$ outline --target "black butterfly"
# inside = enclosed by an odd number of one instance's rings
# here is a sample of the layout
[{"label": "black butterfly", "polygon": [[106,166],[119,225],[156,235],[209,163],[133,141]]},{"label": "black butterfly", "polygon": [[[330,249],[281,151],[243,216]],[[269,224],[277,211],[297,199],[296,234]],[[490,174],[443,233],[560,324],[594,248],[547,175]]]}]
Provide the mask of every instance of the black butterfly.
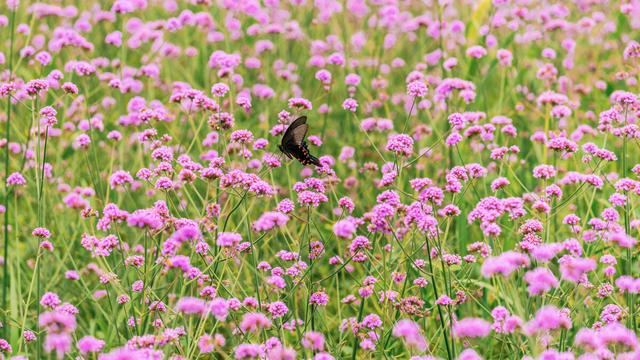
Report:
[{"label": "black butterfly", "polygon": [[301,116],[294,121],[287,129],[284,134],[281,143],[278,147],[281,152],[291,159],[295,158],[304,165],[312,164],[320,167],[322,166],[317,158],[309,153],[309,151],[305,139],[308,128],[306,116]]}]

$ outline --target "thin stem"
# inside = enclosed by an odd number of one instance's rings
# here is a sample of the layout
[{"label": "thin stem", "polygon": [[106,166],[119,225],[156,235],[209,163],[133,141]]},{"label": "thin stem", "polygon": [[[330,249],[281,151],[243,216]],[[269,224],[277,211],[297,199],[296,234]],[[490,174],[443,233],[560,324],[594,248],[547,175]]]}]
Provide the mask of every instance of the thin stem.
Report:
[{"label": "thin stem", "polygon": [[[9,241],[9,233],[8,229],[9,221],[9,201],[10,191],[7,179],[10,173],[9,168],[9,150],[8,146],[11,140],[11,134],[10,130],[12,110],[11,97],[7,96],[6,109],[7,117],[5,125],[5,132],[7,143],[5,150],[4,162],[5,174],[4,204],[5,208],[3,225],[4,241],[3,258],[4,256],[3,269],[2,300],[2,308],[5,309],[5,315],[3,321],[6,324],[9,317],[7,302],[7,295],[9,284],[9,253],[8,249]],[[10,46],[8,66],[9,66],[9,82],[13,77],[13,57],[16,10],[12,8],[11,15]],[[9,326],[3,326],[3,336],[8,338],[10,330]]]},{"label": "thin stem", "polygon": [[[352,347],[352,355],[351,360],[355,360],[356,358],[358,347],[358,337],[354,335],[354,339]],[[364,310],[364,306],[366,298],[363,298],[360,305],[359,309],[358,318],[358,323],[362,322],[362,318]]]},{"label": "thin stem", "polygon": [[[627,305],[629,309],[629,316],[627,322],[627,327],[631,328],[633,326],[635,330],[637,326],[635,318],[634,299],[634,295],[629,292],[627,295]],[[627,135],[623,133],[623,143],[621,165],[622,163],[622,172],[623,178],[627,178]],[[625,235],[629,236],[630,232],[630,208],[629,204],[630,200],[629,194],[627,194],[627,199],[625,199],[624,214]],[[625,275],[632,276],[632,267],[633,257],[631,248],[626,248],[626,263],[627,267]],[[628,111],[625,107],[625,119],[624,123],[627,124],[627,117]]]},{"label": "thin stem", "polygon": [[[428,238],[425,237],[425,240],[427,247],[428,254],[427,255],[432,286],[434,293],[434,298],[437,299],[438,297],[438,293],[434,271],[432,263],[431,254],[431,249],[430,244]],[[441,305],[438,304],[437,306],[439,317],[443,332],[443,337],[447,353],[447,357],[449,360],[453,359],[449,345],[449,341],[446,327],[444,321],[444,316],[442,312]]]},{"label": "thin stem", "polygon": [[414,97],[408,114],[405,120],[402,133],[405,133],[408,125],[408,122],[410,118],[414,107],[416,102],[416,97]]}]

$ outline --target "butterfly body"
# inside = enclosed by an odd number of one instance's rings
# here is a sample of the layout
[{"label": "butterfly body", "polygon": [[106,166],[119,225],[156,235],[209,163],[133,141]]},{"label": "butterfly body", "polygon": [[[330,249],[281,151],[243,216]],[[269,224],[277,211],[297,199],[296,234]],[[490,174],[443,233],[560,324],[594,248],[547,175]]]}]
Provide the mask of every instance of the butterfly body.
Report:
[{"label": "butterfly body", "polygon": [[319,167],[322,166],[317,158],[310,154],[305,138],[308,128],[306,121],[307,120],[306,116],[301,116],[294,121],[287,129],[284,134],[281,143],[278,147],[281,152],[291,159],[294,158],[304,165],[308,165],[312,164]]}]

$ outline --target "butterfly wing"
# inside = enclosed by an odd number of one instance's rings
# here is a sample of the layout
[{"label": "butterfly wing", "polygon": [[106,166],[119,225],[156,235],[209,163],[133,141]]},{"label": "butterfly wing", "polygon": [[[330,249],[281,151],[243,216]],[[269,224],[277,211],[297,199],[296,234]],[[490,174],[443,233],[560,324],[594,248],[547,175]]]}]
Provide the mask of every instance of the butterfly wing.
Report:
[{"label": "butterfly wing", "polygon": [[304,132],[303,137],[300,141],[304,140],[304,135],[306,135],[306,129],[309,127],[306,125],[307,117],[305,116],[300,116],[302,117],[297,118],[287,129],[284,134],[281,141],[281,146],[284,146],[283,147],[288,143],[292,141],[293,139],[294,130],[304,125]]},{"label": "butterfly wing", "polygon": [[285,145],[299,145],[303,144],[304,141],[308,130],[308,125],[306,124],[302,124],[291,130],[290,136],[285,143]]},{"label": "butterfly wing", "polygon": [[306,124],[307,116],[302,116],[294,121],[285,132],[281,141],[280,149],[285,155],[294,157],[304,165],[313,164],[317,166],[322,166],[317,158],[310,154],[305,139],[308,129],[308,125]]},{"label": "butterfly wing", "polygon": [[290,159],[294,159],[293,158],[291,155],[283,145],[278,145],[279,150]]}]

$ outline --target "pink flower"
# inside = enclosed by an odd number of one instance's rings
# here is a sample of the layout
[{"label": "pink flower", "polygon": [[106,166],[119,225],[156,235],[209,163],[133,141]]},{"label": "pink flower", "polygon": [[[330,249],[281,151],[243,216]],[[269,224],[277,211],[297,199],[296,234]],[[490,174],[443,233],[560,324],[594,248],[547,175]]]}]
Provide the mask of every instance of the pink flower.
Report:
[{"label": "pink flower", "polygon": [[218,237],[216,243],[218,246],[225,247],[234,247],[238,245],[242,240],[242,236],[241,235],[237,233],[227,232],[222,232],[217,235],[219,236]]},{"label": "pink flower", "polygon": [[491,257],[487,258],[481,268],[482,275],[489,278],[495,274],[500,274],[504,276],[509,276],[514,271],[518,269],[529,265],[529,258],[524,254],[511,251],[507,251],[496,257]]},{"label": "pink flower", "polygon": [[341,238],[348,239],[352,238],[356,231],[357,227],[352,221],[348,219],[344,219],[339,221],[334,224],[333,229],[335,235]]},{"label": "pink flower", "polygon": [[197,298],[189,297],[182,297],[177,303],[175,307],[175,311],[187,314],[191,314],[204,315],[207,309],[206,304],[203,300]]},{"label": "pink flower", "polygon": [[488,336],[491,330],[491,326],[490,323],[483,319],[479,318],[473,318],[469,317],[461,320],[454,323],[452,330],[453,335],[458,338],[471,338],[484,337]]},{"label": "pink flower", "polygon": [[527,333],[532,334],[542,331],[548,331],[562,328],[569,329],[572,327],[572,323],[567,311],[559,309],[552,305],[547,305],[540,309],[536,314],[534,318],[526,324],[525,329]]},{"label": "pink flower", "polygon": [[12,11],[16,11],[20,4],[20,1],[18,0],[7,0],[6,3],[8,9]]},{"label": "pink flower", "polygon": [[317,291],[312,294],[309,298],[309,303],[314,305],[321,306],[325,306],[328,304],[329,298],[327,294],[325,292],[321,291]]},{"label": "pink flower", "polygon": [[317,71],[315,75],[315,78],[321,82],[326,85],[331,83],[332,77],[331,72],[325,69],[320,69],[322,70]]},{"label": "pink flower", "polygon": [[237,130],[232,133],[230,138],[232,142],[240,143],[241,144],[245,144],[253,142],[253,134],[248,130]]},{"label": "pink flower", "polygon": [[277,302],[270,303],[267,308],[269,312],[274,318],[278,318],[283,316],[288,312],[288,308],[287,307],[284,303],[280,301],[275,301]]},{"label": "pink flower", "polygon": [[427,93],[428,88],[427,87],[424,82],[416,80],[411,82],[407,85],[407,94],[414,97],[424,97]]},{"label": "pink flower", "polygon": [[26,92],[30,95],[32,96],[39,95],[47,91],[49,88],[48,82],[42,79],[36,79],[34,80],[30,80],[25,86]]},{"label": "pink flower", "polygon": [[420,328],[417,323],[411,320],[407,319],[402,319],[397,322],[394,326],[392,331],[392,335],[399,338],[402,338],[406,345],[411,348],[414,348],[420,351],[425,351],[427,347],[427,343],[424,337],[421,333]]},{"label": "pink flower", "polygon": [[413,138],[405,134],[399,134],[395,135],[389,135],[387,143],[385,149],[393,152],[400,156],[410,156],[413,152],[413,145],[414,143]]},{"label": "pink flower", "polygon": [[272,321],[263,314],[261,313],[246,313],[243,317],[241,321],[239,326],[242,331],[246,333],[249,332],[256,332],[261,330],[270,328],[272,325]]},{"label": "pink flower", "polygon": [[534,168],[533,172],[533,176],[536,178],[543,179],[548,179],[555,176],[557,172],[556,171],[554,167],[550,165],[539,165]]},{"label": "pink flower", "polygon": [[463,350],[458,357],[457,360],[482,360],[482,357],[474,350],[470,348]]},{"label": "pink flower", "polygon": [[56,294],[52,292],[46,292],[42,297],[40,301],[40,303],[43,307],[52,309],[60,305],[61,301],[57,294]]},{"label": "pink flower", "polygon": [[37,340],[37,336],[36,335],[33,331],[27,330],[26,329],[23,333],[23,337],[25,341],[25,342],[29,343],[34,341]]},{"label": "pink flower", "polygon": [[597,265],[595,261],[588,258],[584,258],[576,257],[569,255],[565,255],[558,260],[561,276],[562,279],[577,283],[583,281],[585,274],[596,269]]},{"label": "pink flower", "polygon": [[57,122],[56,116],[57,114],[56,110],[53,107],[49,106],[45,106],[47,107],[43,107],[40,111],[41,121],[45,126],[54,126]]},{"label": "pink flower", "polygon": [[123,14],[132,12],[136,9],[130,0],[117,0],[113,3],[112,7],[112,11],[119,14]]},{"label": "pink flower", "polygon": [[201,353],[208,353],[213,352],[216,348],[220,348],[224,346],[226,342],[225,338],[220,334],[216,334],[213,336],[206,334],[201,336],[198,340],[198,347]]},{"label": "pink flower", "polygon": [[134,180],[130,173],[127,171],[122,170],[118,170],[113,173],[110,178],[110,185],[112,189],[122,185],[129,184],[133,183]]},{"label": "pink flower", "polygon": [[20,173],[16,172],[14,172],[8,176],[6,182],[8,186],[23,186],[27,183],[25,178]]},{"label": "pink flower", "polygon": [[212,86],[211,91],[212,94],[217,97],[223,97],[228,93],[230,89],[228,85],[223,83],[217,83]]},{"label": "pink flower", "polygon": [[279,228],[285,226],[289,220],[288,216],[280,212],[264,212],[252,225],[253,231],[268,231],[275,228]]},{"label": "pink flower", "polygon": [[32,235],[37,237],[47,239],[51,237],[51,234],[49,230],[45,228],[39,227],[37,228],[36,228],[32,231]]},{"label": "pink flower", "polygon": [[85,336],[79,340],[78,339],[77,347],[81,353],[85,354],[90,353],[100,352],[103,348],[105,344],[105,341],[96,338],[92,336]]},{"label": "pink flower", "polygon": [[0,338],[0,352],[9,353],[11,353],[13,350],[10,344],[9,344],[7,340],[3,339]]},{"label": "pink flower", "polygon": [[312,108],[312,104],[309,100],[302,98],[290,98],[288,101],[288,106],[291,108],[298,108],[302,109],[311,110]]},{"label": "pink flower", "polygon": [[325,342],[324,337],[320,332],[310,331],[305,333],[303,338],[301,342],[303,347],[315,351],[323,351]]},{"label": "pink flower", "polygon": [[239,344],[235,349],[234,353],[235,359],[241,360],[242,359],[254,359],[260,357],[264,352],[261,346],[256,344]]},{"label": "pink flower", "polygon": [[356,111],[358,107],[358,103],[355,99],[351,98],[345,99],[342,105],[343,109],[344,109],[351,112],[356,112]]},{"label": "pink flower", "polygon": [[499,61],[500,65],[505,66],[511,66],[513,57],[512,53],[510,51],[503,49],[499,49],[496,53],[496,55]]},{"label": "pink flower", "polygon": [[217,297],[212,300],[209,304],[209,312],[219,321],[225,321],[228,315],[229,311],[229,303],[225,299]]},{"label": "pink flower", "polygon": [[524,274],[524,279],[528,285],[527,289],[530,295],[540,295],[547,292],[553,288],[555,288],[558,286],[559,282],[550,270],[546,268],[539,267]]},{"label": "pink flower", "polygon": [[484,47],[477,45],[469,47],[466,51],[466,55],[469,57],[477,59],[484,57],[487,53],[486,49]]},{"label": "pink flower", "polygon": [[77,86],[74,84],[70,82],[66,82],[62,85],[62,89],[63,89],[65,93],[70,94],[78,94],[79,90]]}]

